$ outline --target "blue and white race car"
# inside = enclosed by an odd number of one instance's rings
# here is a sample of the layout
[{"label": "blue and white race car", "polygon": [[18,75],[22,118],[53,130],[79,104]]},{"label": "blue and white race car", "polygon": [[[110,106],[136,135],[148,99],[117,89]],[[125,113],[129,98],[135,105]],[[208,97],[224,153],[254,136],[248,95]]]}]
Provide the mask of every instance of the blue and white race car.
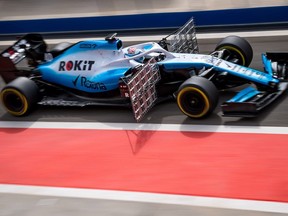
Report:
[{"label": "blue and white race car", "polygon": [[[45,42],[40,34],[28,34],[24,36],[0,54],[0,73],[3,79],[8,84],[0,91],[1,102],[9,113],[16,116],[26,115],[38,105],[69,106],[76,106],[99,105],[127,106],[132,108],[136,120],[140,121],[143,117],[157,102],[167,98],[175,98],[180,110],[186,115],[192,118],[203,118],[212,113],[218,103],[219,91],[249,83],[253,84],[236,93],[234,97],[222,104],[223,114],[229,116],[254,116],[262,109],[273,101],[286,90],[288,75],[288,53],[266,53],[262,55],[265,71],[259,71],[248,67],[254,55],[251,46],[245,39],[235,36],[229,36],[223,39],[210,54],[199,54],[193,18],[182,27],[172,34],[158,42],[148,42],[123,48],[121,39],[116,38],[116,34],[110,35],[103,40],[97,40],[81,41],[75,44],[63,43],[57,45],[49,51]],[[28,68],[21,69],[16,64],[27,58]]]}]

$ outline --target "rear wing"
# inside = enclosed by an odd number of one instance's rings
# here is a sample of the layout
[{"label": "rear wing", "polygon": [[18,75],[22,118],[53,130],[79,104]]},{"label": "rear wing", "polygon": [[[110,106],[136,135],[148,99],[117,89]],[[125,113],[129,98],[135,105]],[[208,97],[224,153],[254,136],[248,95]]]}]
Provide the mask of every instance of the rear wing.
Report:
[{"label": "rear wing", "polygon": [[195,54],[199,53],[199,49],[197,40],[195,27],[194,20],[192,17],[188,22],[187,22],[181,27],[171,34],[167,36],[160,41],[158,42],[160,46],[169,51],[169,52],[182,53],[195,53]]},{"label": "rear wing", "polygon": [[47,46],[42,37],[40,34],[36,34],[30,33],[31,34],[27,34],[20,38],[12,45],[0,53],[0,56],[4,57],[8,57],[14,64],[18,64],[20,62],[25,58],[28,57],[35,61],[39,61],[44,59],[44,54],[46,51]]},{"label": "rear wing", "polygon": [[0,75],[6,84],[7,83],[8,83],[16,78],[17,78],[19,72],[12,60],[8,57],[2,57],[0,54]]},{"label": "rear wing", "polygon": [[16,65],[26,58],[29,59],[29,66],[34,66],[43,60],[46,50],[47,46],[40,34],[34,34],[30,33],[23,36],[18,39],[14,44],[10,46],[0,53],[0,74],[5,82],[7,83],[11,81],[19,76],[23,75],[25,72],[18,69]]}]

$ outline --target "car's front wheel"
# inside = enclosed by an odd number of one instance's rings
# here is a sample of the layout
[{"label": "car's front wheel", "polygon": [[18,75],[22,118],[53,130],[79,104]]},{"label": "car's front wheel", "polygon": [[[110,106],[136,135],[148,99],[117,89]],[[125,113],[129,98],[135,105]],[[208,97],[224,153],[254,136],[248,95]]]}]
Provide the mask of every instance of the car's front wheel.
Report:
[{"label": "car's front wheel", "polygon": [[215,49],[215,51],[223,51],[223,56],[221,56],[222,59],[247,67],[249,66],[253,58],[253,50],[249,42],[245,39],[241,37],[232,35],[225,38],[218,43]]},{"label": "car's front wheel", "polygon": [[202,118],[207,116],[213,112],[218,103],[218,97],[219,99],[218,91],[214,84],[210,81],[205,78],[201,77],[193,76],[184,82],[179,88],[177,95],[177,104],[180,110],[186,115],[191,118],[197,119]]}]

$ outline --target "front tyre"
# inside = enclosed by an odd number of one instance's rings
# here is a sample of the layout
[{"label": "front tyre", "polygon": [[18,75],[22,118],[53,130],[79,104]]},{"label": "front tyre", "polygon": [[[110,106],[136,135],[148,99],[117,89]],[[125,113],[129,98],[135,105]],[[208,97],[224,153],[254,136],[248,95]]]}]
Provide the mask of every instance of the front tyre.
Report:
[{"label": "front tyre", "polygon": [[191,118],[197,119],[205,117],[212,113],[216,107],[218,103],[219,95],[218,90],[213,83],[205,78],[201,77],[193,76],[184,82],[179,88],[177,95],[177,104],[180,110],[186,115]]},{"label": "front tyre", "polygon": [[218,43],[215,49],[215,51],[219,51],[223,50],[225,51],[224,55],[222,59],[244,66],[248,67],[250,64],[253,58],[253,50],[249,42],[245,39],[241,37],[232,35],[225,38]]},{"label": "front tyre", "polygon": [[39,99],[39,91],[38,87],[35,82],[25,77],[18,77],[18,78],[7,84],[2,90],[0,94],[0,98],[2,103],[6,109],[9,113],[15,116],[23,116],[29,113],[36,105]]}]

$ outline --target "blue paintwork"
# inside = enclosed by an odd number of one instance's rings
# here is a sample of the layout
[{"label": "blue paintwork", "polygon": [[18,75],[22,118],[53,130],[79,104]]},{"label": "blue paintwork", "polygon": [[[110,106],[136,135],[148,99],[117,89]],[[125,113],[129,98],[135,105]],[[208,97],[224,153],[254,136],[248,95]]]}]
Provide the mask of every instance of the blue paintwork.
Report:
[{"label": "blue paintwork", "polygon": [[149,50],[154,46],[151,44],[146,44],[148,45],[144,45],[143,48],[145,51]]},{"label": "blue paintwork", "polygon": [[[117,43],[122,41],[118,40],[111,42],[104,40],[96,40],[94,41],[84,41],[77,43],[55,58],[52,61],[39,65],[37,69],[42,75],[42,79],[48,82],[83,91],[95,93],[104,92],[116,89],[119,87],[119,80],[130,67],[126,66],[118,67],[112,67],[104,68],[110,61],[117,60],[117,56],[114,60],[106,59],[105,55],[112,56],[114,52],[118,52]],[[67,68],[67,62],[72,62],[73,66],[71,68]]]},{"label": "blue paintwork", "polygon": [[[236,69],[226,70],[228,72],[232,75],[237,76],[244,79],[249,80],[253,82],[258,83],[265,85],[269,85],[270,82],[279,83],[279,80],[274,78],[269,74],[254,69],[241,66],[236,66]],[[220,71],[223,71],[223,69],[219,67],[216,68]]]},{"label": "blue paintwork", "polygon": [[[214,67],[212,68],[216,71],[223,72],[229,72],[229,74],[257,83],[268,86],[270,82],[279,83],[279,80],[273,77],[272,74],[272,70],[271,73],[267,73],[250,68],[231,63],[211,56],[206,56],[202,55],[206,58],[205,62],[199,60],[199,62],[190,62],[185,59],[182,61],[178,59],[177,60],[176,62],[172,60],[165,62],[161,62],[160,64],[164,66],[167,69],[172,71],[175,69],[188,69],[194,67],[198,69],[205,67],[205,68],[209,68]],[[192,55],[190,56],[194,55],[196,54],[190,54]]]},{"label": "blue paintwork", "polygon": [[173,70],[180,69],[188,69],[193,67],[194,68],[200,69],[204,67],[203,66],[207,67],[211,67],[211,65],[209,64],[199,63],[183,61],[184,62],[176,61],[176,62],[172,60],[172,61],[165,62],[161,62],[160,65],[163,65],[165,69],[173,71]]},{"label": "blue paintwork", "polygon": [[[42,79],[49,82],[65,86],[66,87],[79,90],[86,92],[95,93],[105,92],[119,88],[119,80],[129,68],[122,68],[111,70],[105,71],[98,75],[92,76],[86,76],[80,73],[76,74],[60,74],[48,67],[40,66],[39,69],[43,75]],[[90,87],[94,85],[96,87]]]},{"label": "blue paintwork", "polygon": [[[128,48],[118,50],[120,40],[110,41],[102,40],[96,41],[84,41],[77,43],[55,58],[51,61],[38,66],[38,70],[42,75],[42,79],[46,81],[82,91],[98,93],[113,90],[119,88],[119,79],[124,76],[125,72],[136,64],[141,64],[135,60],[141,58],[145,55],[151,54],[157,50],[166,54],[166,59],[157,63],[164,68],[167,73],[183,69],[189,73],[189,69],[201,69],[204,67],[207,69],[211,68],[218,73],[227,72],[232,75],[252,82],[267,86],[272,82],[279,83],[279,80],[274,78],[271,73],[267,73],[235,64],[215,57],[210,55],[194,54],[187,54],[171,53],[161,48],[157,43],[152,43],[133,45],[136,49],[142,48],[142,53],[129,58],[126,56]],[[264,63],[268,68],[269,64],[267,59],[263,58]],[[134,63],[130,62],[134,59]]]},{"label": "blue paintwork", "polygon": [[117,50],[117,43],[121,40],[117,40],[113,42],[105,41],[107,40],[89,40],[85,41],[81,41],[75,44],[70,48],[66,51],[65,50],[64,54],[67,55],[72,53],[85,52],[93,50]]},{"label": "blue paintwork", "polygon": [[266,72],[270,74],[272,77],[273,73],[272,67],[271,63],[271,59],[270,61],[265,54],[262,54],[262,61]]},{"label": "blue paintwork", "polygon": [[244,102],[255,96],[260,93],[258,90],[250,86],[248,86],[248,87],[242,90],[231,99],[226,102]]}]

